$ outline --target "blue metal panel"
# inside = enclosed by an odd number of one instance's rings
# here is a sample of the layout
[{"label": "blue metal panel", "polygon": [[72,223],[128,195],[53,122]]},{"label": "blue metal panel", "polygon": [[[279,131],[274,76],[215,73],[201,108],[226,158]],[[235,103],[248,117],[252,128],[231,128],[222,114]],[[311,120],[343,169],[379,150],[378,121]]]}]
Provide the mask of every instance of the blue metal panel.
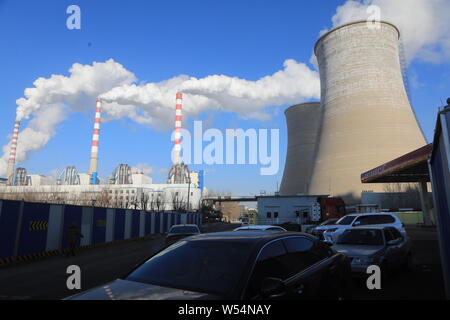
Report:
[{"label": "blue metal panel", "polygon": [[0,217],[0,258],[8,257],[14,255],[14,248],[16,236],[17,227],[18,219],[18,214],[20,206],[20,201],[13,201],[3,200]]},{"label": "blue metal panel", "polygon": [[[83,207],[79,206],[66,205],[64,208],[64,216],[63,233],[64,235],[62,243],[62,248],[66,248],[68,247],[68,243],[66,235],[68,229],[71,225],[75,225],[81,232],[82,210]],[[77,240],[77,245],[79,245],[81,241]]]},{"label": "blue metal panel", "polygon": [[120,240],[124,239],[125,221],[125,210],[123,209],[116,209],[115,216],[114,238],[114,240]]},{"label": "blue metal panel", "polygon": [[155,217],[155,224],[154,233],[161,233],[162,231],[160,229],[161,213],[154,213]]},{"label": "blue metal panel", "polygon": [[151,220],[152,214],[147,212],[145,215],[145,232],[146,236],[147,234],[151,234]]},{"label": "blue metal panel", "polygon": [[94,208],[92,207],[83,207],[82,212],[81,232],[83,235],[83,237],[80,242],[80,245],[86,246],[87,245],[91,245],[92,243],[93,222]]},{"label": "blue metal panel", "polygon": [[24,203],[23,215],[21,228],[21,232],[19,240],[18,255],[24,255],[34,253],[45,252],[47,240],[47,231],[48,225],[44,226],[49,221],[49,204],[35,203]]},{"label": "blue metal panel", "polygon": [[61,248],[62,238],[63,240],[63,235],[64,205],[50,205],[49,212],[49,220],[47,238],[46,251],[56,250]]},{"label": "blue metal panel", "polygon": [[93,232],[92,243],[94,244],[106,242],[106,208],[94,208],[93,228]]},{"label": "blue metal panel", "polygon": [[132,217],[131,234],[131,238],[135,238],[139,237],[140,215],[140,211],[134,210],[132,212]]},{"label": "blue metal panel", "polygon": [[163,221],[162,232],[166,232],[168,228],[168,225],[169,213],[164,212],[163,214],[162,212],[163,217]]}]

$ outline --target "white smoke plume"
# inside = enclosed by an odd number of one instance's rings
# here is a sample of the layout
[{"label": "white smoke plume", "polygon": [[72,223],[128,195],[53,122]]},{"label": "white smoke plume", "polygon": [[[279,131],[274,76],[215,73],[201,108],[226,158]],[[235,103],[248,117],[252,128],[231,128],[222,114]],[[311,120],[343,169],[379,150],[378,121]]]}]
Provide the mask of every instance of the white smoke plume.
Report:
[{"label": "white smoke plume", "polygon": [[[27,159],[28,153],[42,149],[55,133],[55,126],[66,117],[68,113],[86,110],[95,106],[95,99],[98,95],[105,99],[103,121],[127,117],[140,124],[155,127],[172,127],[174,118],[174,98],[177,91],[184,92],[183,113],[188,116],[195,116],[205,110],[214,110],[234,112],[246,118],[268,119],[268,115],[264,111],[265,107],[299,103],[311,98],[320,98],[320,83],[318,73],[310,69],[307,65],[291,60],[285,60],[283,70],[254,81],[222,75],[214,75],[199,79],[185,75],[180,75],[159,83],[138,84],[135,75],[111,59],[105,62],[95,62],[91,65],[74,64],[67,75],[53,75],[48,78],[39,78],[34,83],[34,87],[25,89],[24,97],[17,100],[17,120],[31,118],[27,127],[20,133],[16,161],[21,162]],[[381,7],[381,19],[389,21],[398,26],[401,32],[407,61],[420,60],[437,63],[450,60],[450,33],[448,21],[450,14],[450,0],[413,0],[403,1],[381,0],[349,0],[337,8],[336,13],[332,18],[333,26],[356,20],[364,20],[368,18],[367,8],[372,4]],[[3,155],[0,159],[0,175],[5,175],[9,150],[9,143],[3,147]]]},{"label": "white smoke plume", "polygon": [[[319,75],[304,64],[291,60],[285,60],[283,70],[255,81],[220,75],[214,75],[199,79],[183,75],[178,76],[162,82],[138,85],[135,75],[111,59],[103,63],[95,62],[91,65],[74,64],[69,71],[69,76],[53,75],[49,78],[39,78],[34,83],[34,87],[25,89],[25,97],[17,100],[17,119],[20,120],[33,116],[27,128],[20,133],[16,161],[20,162],[26,160],[29,152],[37,151],[44,147],[54,134],[56,125],[65,118],[66,112],[79,112],[95,106],[95,99],[98,95],[105,100],[103,107],[104,121],[127,117],[142,125],[170,128],[174,123],[175,93],[179,91],[184,92],[183,111],[186,116],[194,116],[209,108],[237,113],[244,117],[265,119],[269,117],[261,110],[266,107],[301,102],[307,99],[320,97]],[[3,147],[3,156],[0,160],[0,175],[5,175],[9,150],[9,144]]]},{"label": "white smoke plume", "polygon": [[132,172],[141,172],[145,175],[146,175],[150,176],[153,172],[153,167],[147,163],[139,163],[132,167]]},{"label": "white smoke plume", "polygon": [[450,1],[446,0],[410,0],[406,1],[378,0],[349,0],[337,8],[336,13],[332,18],[333,27],[346,23],[358,20],[366,20],[369,16],[366,9],[371,5],[378,6],[381,10],[381,19],[393,23],[400,29],[402,42],[404,46],[406,59],[409,63],[417,59],[427,62],[438,63],[450,61],[450,25],[448,22],[450,15]]},{"label": "white smoke plume", "polygon": [[181,75],[159,83],[150,83],[142,85],[131,84],[117,87],[101,95],[102,99],[112,104],[105,104],[104,110],[113,118],[120,118],[127,116],[139,123],[157,126],[162,123],[171,127],[174,116],[174,102],[176,91],[184,92],[183,113],[188,116],[195,116],[203,111],[212,109],[237,113],[246,118],[268,119],[267,115],[261,110],[265,107],[296,103],[312,98],[318,98],[320,93],[320,86],[318,73],[312,70],[303,63],[299,63],[294,60],[285,60],[284,69],[273,74],[254,81],[221,75],[214,75],[199,79],[185,75]]},{"label": "white smoke plume", "polygon": [[[137,79],[133,73],[129,72],[120,64],[111,59],[101,63],[95,62],[91,65],[83,65],[76,63],[70,68],[68,76],[60,75],[53,75],[48,78],[39,78],[33,82],[34,87],[25,89],[24,98],[17,99],[17,112],[16,119],[20,121],[33,116],[26,128],[19,133],[16,157],[16,163],[25,161],[29,153],[38,151],[44,147],[55,133],[55,126],[67,117],[67,113],[83,111],[95,107],[95,98],[100,94],[114,87],[133,82]],[[10,147],[10,142],[3,147],[3,155],[0,159],[0,176],[5,175]]]}]

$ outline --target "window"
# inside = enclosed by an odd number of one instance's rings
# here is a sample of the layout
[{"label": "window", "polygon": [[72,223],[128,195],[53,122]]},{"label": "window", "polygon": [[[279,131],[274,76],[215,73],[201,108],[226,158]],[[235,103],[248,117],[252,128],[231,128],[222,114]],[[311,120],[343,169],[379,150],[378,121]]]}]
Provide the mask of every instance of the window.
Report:
[{"label": "window", "polygon": [[403,238],[403,237],[399,231],[395,228],[389,228],[389,229],[391,232],[395,240],[396,239]]},{"label": "window", "polygon": [[267,218],[271,218],[271,212],[267,212]]},{"label": "window", "polygon": [[356,225],[361,226],[373,224],[371,221],[372,216],[359,216],[355,221],[353,225]]},{"label": "window", "polygon": [[242,271],[246,266],[248,259],[252,252],[253,247],[250,243],[242,242],[225,242],[210,240],[206,241],[181,241],[155,255],[131,273],[126,279],[128,280],[163,286],[199,292],[214,293],[225,295],[230,294],[239,282]]},{"label": "window", "polygon": [[324,258],[313,251],[314,243],[313,241],[305,237],[291,237],[293,238],[284,239],[283,241],[286,246],[288,253],[285,259],[286,263],[290,266],[290,277],[300,272],[313,265]]},{"label": "window", "polygon": [[274,212],[274,218],[278,218],[279,213],[278,212]]},{"label": "window", "polygon": [[390,241],[394,240],[394,236],[392,234],[389,230],[390,229],[385,229],[384,232],[385,240],[387,244]]},{"label": "window", "polygon": [[260,284],[264,278],[271,277],[285,280],[291,276],[290,268],[283,259],[286,257],[287,252],[281,240],[277,240],[271,243],[270,243],[263,248],[258,257],[250,279],[246,294],[247,298],[256,297],[260,290]]},{"label": "window", "polygon": [[343,217],[336,222],[336,224],[341,225],[348,225],[352,224],[353,220],[354,222],[355,216],[345,216]]}]

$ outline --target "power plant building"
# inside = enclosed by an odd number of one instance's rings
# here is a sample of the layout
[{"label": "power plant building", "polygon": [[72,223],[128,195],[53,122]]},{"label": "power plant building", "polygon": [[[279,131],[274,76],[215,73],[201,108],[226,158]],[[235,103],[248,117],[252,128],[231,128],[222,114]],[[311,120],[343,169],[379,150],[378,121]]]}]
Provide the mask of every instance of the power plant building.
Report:
[{"label": "power plant building", "polygon": [[68,166],[55,178],[37,174],[28,174],[26,168],[18,168],[14,170],[20,123],[16,121],[14,127],[14,133],[12,138],[6,179],[0,180],[0,198],[18,200],[85,205],[147,210],[153,211],[172,210],[178,211],[199,209],[202,195],[203,183],[201,172],[189,171],[187,165],[179,162],[180,156],[181,107],[182,93],[176,93],[176,134],[173,163],[167,184],[154,184],[151,177],[136,169],[132,169],[128,164],[121,164],[117,166],[107,181],[101,181],[98,176],[100,124],[101,120],[102,99],[97,99],[96,105],[88,173],[78,173],[75,166]]},{"label": "power plant building", "polygon": [[[383,185],[362,185],[359,174],[427,144],[408,99],[403,79],[399,48],[400,31],[393,25],[382,21],[378,27],[363,21],[343,25],[329,31],[316,42],[315,49],[320,73],[321,89],[320,119],[315,122],[307,123],[299,118],[311,116],[309,109],[296,106],[286,112],[289,140],[285,171],[281,188],[282,193],[295,194],[299,193],[316,194],[326,194],[343,197],[346,203],[353,204],[359,203],[362,191],[383,192]],[[316,127],[320,127],[316,139],[316,151],[313,146],[307,147]]]}]

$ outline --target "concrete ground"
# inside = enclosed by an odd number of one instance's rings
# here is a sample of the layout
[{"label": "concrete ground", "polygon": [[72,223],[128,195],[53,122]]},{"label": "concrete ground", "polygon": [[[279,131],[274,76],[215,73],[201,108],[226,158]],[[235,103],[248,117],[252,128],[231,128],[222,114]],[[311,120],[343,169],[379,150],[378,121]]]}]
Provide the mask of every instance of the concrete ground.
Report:
[{"label": "concrete ground", "polygon": [[392,274],[386,282],[381,284],[381,290],[368,290],[364,279],[355,279],[353,282],[354,287],[353,292],[353,299],[400,300],[410,299],[425,300],[445,299],[445,293],[443,285],[443,278],[440,263],[439,249],[437,237],[437,233],[435,228],[426,228],[415,226],[407,226],[407,232],[412,241],[413,261],[413,266],[411,272],[406,272],[398,271]]},{"label": "concrete ground", "polygon": [[[66,286],[67,275],[66,270],[69,265],[78,265],[81,269],[82,286],[81,291],[109,282],[129,272],[133,267],[159,250],[163,244],[163,237],[123,243],[101,248],[85,249],[72,258],[60,257],[50,257],[45,260],[0,266],[0,300],[21,299],[60,299],[78,293],[79,290],[69,291]],[[386,300],[411,299],[444,299],[444,293],[437,240],[436,229],[413,227],[408,227],[407,230],[413,242],[414,266],[412,271],[407,273],[395,273],[386,283],[382,283],[382,289],[378,291],[369,291],[365,285],[365,281],[360,279],[353,282],[354,287],[353,294],[353,299],[382,299]],[[238,225],[218,223],[201,228],[203,232],[208,232],[232,230]]]},{"label": "concrete ground", "polygon": [[[69,258],[63,256],[49,257],[43,260],[0,266],[0,300],[59,299],[78,293],[114,280],[127,273],[135,266],[161,249],[163,245],[163,236],[152,239],[148,239],[116,244],[106,247],[87,249],[78,252],[77,256]],[[81,290],[67,290],[66,281],[69,275],[65,272],[70,265],[78,265],[81,270]],[[238,225],[223,223],[216,223],[202,227],[202,232],[213,232],[231,230]]]}]

